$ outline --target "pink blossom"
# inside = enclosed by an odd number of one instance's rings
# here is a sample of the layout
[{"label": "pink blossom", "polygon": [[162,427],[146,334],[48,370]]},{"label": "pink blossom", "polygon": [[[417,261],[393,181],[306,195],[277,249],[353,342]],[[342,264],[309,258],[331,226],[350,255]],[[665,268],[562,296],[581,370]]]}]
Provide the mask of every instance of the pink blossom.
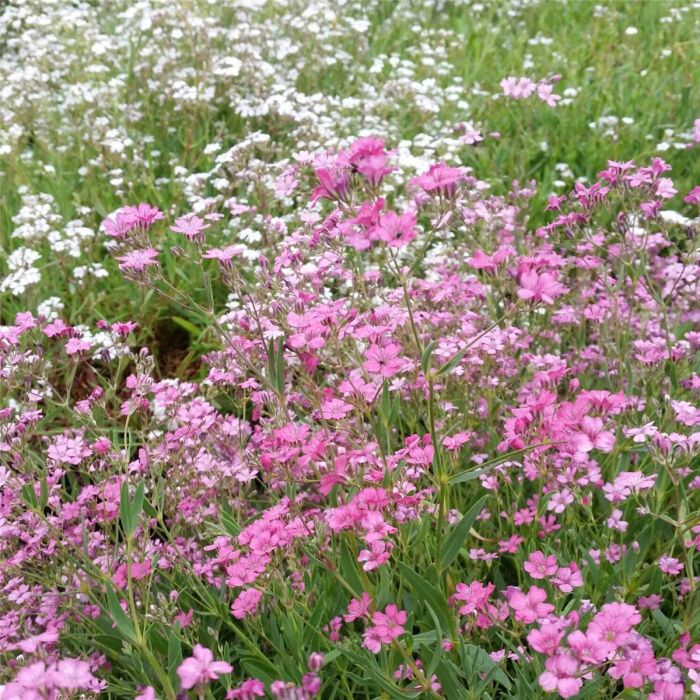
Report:
[{"label": "pink blossom", "polygon": [[554,94],[552,85],[546,82],[541,82],[537,87],[537,94],[540,100],[551,107],[555,107],[557,103],[561,100],[561,96]]},{"label": "pink blossom", "polygon": [[463,171],[459,168],[450,167],[443,163],[438,163],[431,166],[426,173],[412,179],[409,184],[413,186],[421,189],[430,194],[441,194],[449,196],[453,196],[456,192],[458,184],[463,181],[465,176]]},{"label": "pink blossom", "polygon": [[134,700],[157,700],[157,696],[153,687],[150,686],[143,689],[140,693],[135,696]]},{"label": "pink blossom", "polygon": [[405,631],[403,626],[407,619],[407,613],[399,610],[394,604],[386,606],[384,613],[376,612],[372,614],[372,620],[373,626],[365,630],[363,645],[368,649],[374,653],[378,653],[383,644],[389,644],[395,639],[401,636]]},{"label": "pink blossom", "polygon": [[51,673],[54,684],[58,687],[70,691],[74,691],[87,688],[94,679],[87,662],[77,659],[63,659],[58,662],[55,668]]},{"label": "pink blossom", "polygon": [[122,240],[128,237],[129,232],[138,224],[133,215],[120,211],[112,218],[108,218],[103,221],[102,225],[108,236],[115,239]]},{"label": "pink blossom", "polygon": [[263,595],[260,590],[253,588],[248,588],[240,593],[231,605],[231,610],[234,617],[238,619],[244,619],[244,618],[257,613],[259,603]]},{"label": "pink blossom", "polygon": [[561,641],[563,637],[563,632],[557,625],[551,624],[545,624],[539,629],[534,629],[529,632],[527,638],[530,647],[536,651],[544,654],[548,656],[552,656],[559,650]]},{"label": "pink blossom", "polygon": [[348,612],[344,617],[345,621],[349,623],[359,618],[368,616],[370,606],[372,602],[371,596],[367,592],[363,592],[360,600],[354,599],[351,600],[348,606]]},{"label": "pink blossom", "polygon": [[532,552],[523,566],[524,570],[534,579],[543,579],[552,576],[557,570],[557,560],[555,555],[546,556],[540,551]]},{"label": "pink blossom", "polygon": [[533,81],[525,77],[516,78],[511,75],[500,82],[501,87],[505,96],[513,97],[515,99],[526,99],[535,92],[537,86]]},{"label": "pink blossom", "polygon": [[546,602],[547,598],[546,591],[536,586],[532,586],[527,593],[523,593],[520,589],[512,587],[507,588],[505,593],[509,606],[515,611],[515,619],[524,623],[529,624],[548,615],[554,610],[554,606]]},{"label": "pink blossom", "polygon": [[68,355],[78,354],[89,350],[93,345],[89,342],[77,337],[74,337],[69,339],[65,346],[65,350]]},{"label": "pink blossom", "polygon": [[519,297],[524,300],[531,300],[535,302],[543,302],[549,304],[553,304],[555,299],[568,291],[554,276],[546,272],[539,275],[533,269],[524,273],[520,276],[518,294]]},{"label": "pink blossom", "polygon": [[578,677],[579,669],[577,661],[572,657],[564,653],[560,653],[555,656],[548,658],[545,663],[546,670],[539,676],[539,682],[542,688],[547,692],[558,692],[561,697],[566,698],[572,697],[578,693],[583,684],[582,678]]},{"label": "pink blossom", "polygon": [[566,566],[558,568],[556,574],[551,579],[551,583],[557,586],[560,591],[564,593],[569,593],[573,592],[574,588],[578,588],[583,586],[583,579],[579,567],[573,562]]},{"label": "pink blossom", "polygon": [[150,227],[155,221],[160,220],[164,218],[163,212],[151,205],[146,203],[141,203],[136,206],[124,206],[120,213],[132,221],[134,225],[146,229]]},{"label": "pink blossom", "polygon": [[683,566],[678,559],[665,555],[660,557],[658,564],[660,570],[664,573],[668,575],[676,576],[683,571]]},{"label": "pink blossom", "polygon": [[382,377],[389,378],[400,372],[404,365],[404,361],[400,356],[402,350],[401,346],[395,343],[390,343],[384,346],[372,345],[365,351],[364,356],[366,359],[362,366],[367,372],[380,374]]},{"label": "pink blossom", "polygon": [[603,452],[609,452],[613,449],[615,442],[614,434],[610,431],[605,429],[605,425],[602,419],[598,417],[584,416],[580,422],[578,431],[572,433],[570,438],[572,446],[577,453],[586,453],[594,449],[597,449]]},{"label": "pink blossom", "polygon": [[265,686],[263,682],[257,679],[248,679],[242,683],[235,689],[228,691],[226,696],[227,700],[253,700],[257,697],[264,697],[265,693]]},{"label": "pink blossom", "polygon": [[329,398],[321,405],[321,414],[324,419],[329,420],[338,420],[343,418],[353,410],[353,405],[338,398]]},{"label": "pink blossom", "polygon": [[629,633],[633,626],[641,622],[641,616],[635,607],[629,604],[613,602],[604,604],[600,611],[595,615],[588,628],[588,634],[593,638],[618,646],[624,644],[630,637]]},{"label": "pink blossom", "polygon": [[205,223],[204,220],[194,214],[188,214],[177,219],[174,226],[170,227],[171,231],[185,235],[190,240],[202,240],[204,231],[210,227],[210,224]]},{"label": "pink blossom", "polygon": [[469,615],[484,608],[495,588],[494,583],[483,584],[477,580],[469,584],[458,583],[451,599],[452,602],[460,602],[465,603],[458,608],[461,615]]},{"label": "pink blossom", "polygon": [[197,643],[192,650],[192,657],[185,659],[177,669],[177,674],[180,680],[181,687],[185,690],[191,689],[198,685],[202,685],[212,680],[218,679],[220,674],[225,674],[233,672],[233,667],[225,661],[214,661],[213,653],[208,649]]},{"label": "pink blossom", "polygon": [[143,272],[147,268],[158,264],[157,262],[158,252],[151,247],[146,249],[139,249],[130,251],[116,258],[120,263],[119,267],[123,271]]},{"label": "pink blossom", "polygon": [[692,188],[684,198],[684,202],[688,204],[695,205],[700,205],[700,186],[695,186],[697,187]]},{"label": "pink blossom", "polygon": [[678,191],[673,187],[673,181],[669,178],[660,178],[657,183],[656,195],[664,199],[668,199],[673,197]]},{"label": "pink blossom", "polygon": [[400,248],[410,243],[417,236],[416,223],[416,217],[414,213],[408,212],[400,215],[392,211],[387,211],[380,219],[376,230],[378,238],[392,247]]}]

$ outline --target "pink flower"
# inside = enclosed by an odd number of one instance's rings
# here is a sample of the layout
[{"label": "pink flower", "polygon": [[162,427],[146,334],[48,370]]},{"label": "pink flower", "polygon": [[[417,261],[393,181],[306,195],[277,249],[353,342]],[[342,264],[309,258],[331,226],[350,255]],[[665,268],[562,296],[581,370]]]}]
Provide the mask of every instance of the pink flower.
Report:
[{"label": "pink flower", "polygon": [[348,612],[344,617],[345,621],[349,623],[359,618],[367,616],[369,611],[369,608],[372,602],[371,596],[367,592],[363,592],[360,600],[354,599],[351,600],[348,606]]},{"label": "pink flower", "polygon": [[130,231],[135,227],[137,223],[135,219],[132,215],[120,211],[112,218],[108,218],[103,221],[102,225],[107,235],[114,239],[121,240],[127,238]]},{"label": "pink flower", "polygon": [[142,690],[139,694],[135,696],[134,700],[157,700],[157,698],[154,687],[148,686]]},{"label": "pink flower", "polygon": [[82,340],[81,338],[74,337],[69,339],[65,346],[65,350],[68,355],[78,354],[85,351],[89,350],[92,346],[90,342]]},{"label": "pink flower", "polygon": [[611,677],[617,679],[622,678],[624,688],[641,688],[649,677],[656,673],[657,665],[651,643],[645,638],[638,634],[633,632],[626,644],[622,658],[616,658],[608,672]]},{"label": "pink flower", "polygon": [[559,514],[559,513],[563,513],[567,506],[574,502],[574,495],[567,489],[565,488],[560,491],[553,493],[547,503],[547,509]]},{"label": "pink flower", "polygon": [[87,688],[95,679],[91,673],[89,665],[84,661],[77,659],[63,659],[57,663],[55,670],[52,673],[52,680],[56,686],[70,691],[74,691]]},{"label": "pink flower", "polygon": [[427,172],[410,180],[409,184],[421,189],[430,194],[440,194],[448,196],[453,196],[456,192],[459,183],[463,181],[465,177],[464,173],[460,168],[450,167],[443,163],[438,163],[431,165]]},{"label": "pink flower", "polygon": [[[677,683],[666,680],[658,680],[654,682],[654,692],[650,693],[648,697],[651,700],[682,700],[685,696],[685,691],[683,683]],[[696,687],[692,688],[693,692],[698,693]]]},{"label": "pink flower", "polygon": [[375,653],[379,652],[383,644],[389,644],[395,639],[401,636],[405,631],[403,627],[407,619],[407,612],[398,610],[394,604],[386,606],[384,613],[378,612],[373,613],[372,620],[374,626],[365,631],[363,646]]},{"label": "pink flower", "polygon": [[541,551],[534,551],[529,557],[523,566],[524,570],[529,573],[532,578],[537,579],[543,579],[553,575],[557,570],[557,561],[556,556],[552,555],[546,557]]},{"label": "pink flower", "polygon": [[257,679],[248,679],[239,685],[238,688],[228,691],[226,696],[227,700],[253,700],[257,697],[264,697],[265,693],[265,687],[263,682]]},{"label": "pink flower", "polygon": [[127,252],[123,255],[116,258],[120,263],[120,270],[125,271],[143,272],[149,266],[158,265],[157,260],[158,252],[151,247],[146,249],[139,249]]},{"label": "pink flower", "polygon": [[533,270],[525,271],[520,277],[518,295],[522,300],[531,300],[535,302],[544,302],[551,305],[555,299],[568,291],[554,276],[546,272],[539,275]]},{"label": "pink flower", "polygon": [[189,214],[176,219],[175,226],[170,227],[171,231],[185,235],[191,241],[203,239],[203,232],[210,227],[210,224],[206,224],[203,219],[193,214]]},{"label": "pink flower", "polygon": [[42,633],[26,639],[22,640],[12,647],[18,649],[27,654],[34,654],[44,644],[49,645],[58,640],[59,634],[57,630],[53,629],[49,629]]},{"label": "pink flower", "polygon": [[459,609],[460,615],[468,615],[481,609],[485,606],[488,601],[491,594],[495,589],[494,583],[483,584],[477,580],[468,585],[463,583],[458,583],[455,589],[455,592],[451,598],[452,602],[456,601],[465,603]]},{"label": "pink flower", "polygon": [[416,217],[414,213],[408,212],[400,215],[393,211],[389,211],[380,218],[376,231],[378,238],[392,247],[400,248],[411,242],[417,236],[416,225]]},{"label": "pink flower", "polygon": [[579,661],[583,663],[596,665],[602,662],[614,654],[615,650],[614,645],[599,638],[585,633],[580,630],[576,630],[568,636],[567,641],[569,647]]},{"label": "pink flower", "polygon": [[202,254],[202,258],[207,259],[214,259],[219,261],[224,266],[230,263],[234,257],[240,256],[245,251],[242,245],[230,245],[222,249],[218,248],[213,248],[206,251]]},{"label": "pink flower", "polygon": [[561,697],[568,698],[577,694],[583,685],[583,680],[575,675],[579,672],[578,663],[574,658],[563,653],[546,659],[545,666],[546,670],[540,675],[539,680],[540,686],[547,692],[558,692]]},{"label": "pink flower", "polygon": [[515,619],[524,623],[529,624],[550,614],[554,609],[553,605],[545,602],[547,598],[546,591],[536,586],[532,586],[527,593],[523,593],[520,589],[513,587],[509,587],[505,593],[509,605],[515,612]]},{"label": "pink flower", "polygon": [[533,81],[525,77],[517,78],[510,76],[500,82],[501,87],[505,96],[513,97],[515,99],[525,99],[534,93],[537,86]]},{"label": "pink flower", "polygon": [[570,565],[558,568],[556,575],[552,577],[551,582],[558,587],[561,592],[568,593],[572,592],[574,588],[583,587],[583,579],[580,571],[577,565],[573,561]]},{"label": "pink flower", "polygon": [[669,178],[659,178],[657,184],[656,195],[664,199],[668,199],[672,198],[676,193],[677,195],[677,190],[673,186],[673,181]]},{"label": "pink flower", "polygon": [[584,416],[581,420],[579,426],[579,430],[571,435],[570,441],[574,449],[577,453],[587,453],[593,449],[597,449],[606,453],[612,451],[615,443],[615,438],[613,433],[605,429],[603,420],[599,417]]},{"label": "pink flower", "polygon": [[351,146],[347,155],[350,164],[361,174],[365,177],[372,186],[379,187],[384,177],[395,169],[387,166],[388,154],[385,150],[383,140],[373,137],[366,137],[356,140]]},{"label": "pink flower", "polygon": [[605,604],[595,616],[589,625],[587,633],[591,638],[607,642],[617,647],[625,643],[630,637],[629,633],[633,626],[641,622],[641,616],[635,607],[629,604],[613,602]]},{"label": "pink flower", "polygon": [[664,573],[668,575],[676,576],[683,571],[683,566],[678,559],[665,555],[660,557],[658,565],[660,570]]},{"label": "pink flower", "polygon": [[404,361],[400,357],[402,347],[395,343],[390,343],[382,347],[378,345],[372,345],[364,352],[365,361],[362,366],[367,372],[379,374],[383,377],[389,378],[401,371],[404,366]]},{"label": "pink flower", "polygon": [[320,168],[316,169],[315,174],[319,182],[311,197],[311,203],[320,198],[332,200],[345,200],[349,191],[349,185],[350,181],[348,172],[342,168],[335,167],[333,168]]},{"label": "pink flower", "polygon": [[141,203],[136,206],[126,206],[122,208],[121,213],[132,221],[134,226],[138,226],[144,229],[149,228],[155,221],[163,219],[163,212],[151,205],[146,203]]},{"label": "pink flower", "polygon": [[349,413],[353,411],[353,405],[337,398],[329,398],[321,405],[321,414],[324,419],[329,420],[339,420],[345,417]]},{"label": "pink flower", "polygon": [[192,657],[185,659],[177,670],[177,674],[180,680],[180,684],[184,690],[188,690],[194,687],[219,678],[219,674],[231,673],[234,669],[231,665],[223,661],[214,661],[213,653],[208,649],[197,643],[194,648]]},{"label": "pink flower", "polygon": [[241,592],[237,597],[232,604],[231,609],[233,616],[238,619],[244,619],[244,618],[257,613],[259,603],[263,595],[262,592],[254,588],[250,588]]},{"label": "pink flower", "polygon": [[659,609],[661,604],[663,600],[661,596],[657,594],[652,594],[649,596],[640,596],[637,601],[640,608],[645,609],[651,609],[649,610]]},{"label": "pink flower", "polygon": [[700,205],[700,186],[696,186],[691,190],[689,192],[684,198],[684,202],[688,204],[695,205]]},{"label": "pink flower", "polygon": [[554,94],[552,85],[546,82],[542,82],[537,87],[537,94],[539,99],[551,107],[555,107],[557,103],[561,100],[561,96]]},{"label": "pink flower", "polygon": [[540,653],[550,656],[554,655],[559,649],[561,640],[563,637],[563,633],[556,624],[545,624],[539,629],[534,629],[530,631],[527,637],[528,642],[531,648]]},{"label": "pink flower", "polygon": [[493,274],[497,271],[498,265],[505,261],[508,257],[514,253],[514,249],[509,246],[503,246],[489,256],[480,249],[476,249],[472,257],[467,260],[467,263],[471,268],[484,270],[488,274]]},{"label": "pink flower", "polygon": [[388,562],[390,558],[393,545],[383,540],[376,540],[369,543],[370,549],[364,549],[359,552],[357,557],[359,562],[363,562],[363,570],[368,571],[375,570]]}]

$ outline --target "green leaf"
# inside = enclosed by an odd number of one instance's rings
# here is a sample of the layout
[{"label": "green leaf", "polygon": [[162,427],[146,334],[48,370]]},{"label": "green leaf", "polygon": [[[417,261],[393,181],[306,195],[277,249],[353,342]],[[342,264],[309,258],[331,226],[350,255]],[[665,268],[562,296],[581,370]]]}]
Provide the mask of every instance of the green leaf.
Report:
[{"label": "green leaf", "polygon": [[464,644],[460,649],[463,665],[467,667],[468,672],[474,675],[474,680],[486,673],[492,678],[500,683],[509,690],[511,686],[510,681],[505,673],[483,648],[472,644]]},{"label": "green leaf", "polygon": [[27,483],[22,487],[21,492],[22,499],[34,510],[38,510],[39,502],[35,492],[33,484]]},{"label": "green leaf", "polygon": [[406,693],[396,686],[393,680],[382,674],[380,668],[376,666],[376,662],[366,656],[345,648],[340,647],[342,654],[349,658],[358,669],[361,669],[363,678],[366,684],[368,676],[383,690],[392,698],[399,700],[415,700],[416,695]]},{"label": "green leaf", "polygon": [[441,551],[440,564],[442,568],[448,567],[458,555],[459,551],[467,537],[472,526],[476,518],[481,511],[486,501],[488,496],[484,495],[477,501],[472,506],[469,510],[462,518],[459,523],[450,533],[445,539]]},{"label": "green leaf", "polygon": [[144,502],[145,485],[142,480],[137,487],[131,509],[131,516],[134,523],[134,527],[137,525],[143,508]]},{"label": "green leaf", "polygon": [[174,687],[178,687],[178,678],[176,672],[177,669],[183,660],[182,650],[180,641],[171,629],[168,638],[168,659],[167,666],[168,674]]},{"label": "green leaf", "polygon": [[241,528],[236,521],[232,512],[228,506],[224,505],[221,512],[221,520],[224,527],[231,537],[235,539],[241,533]]},{"label": "green leaf", "polygon": [[188,320],[179,316],[171,316],[171,320],[176,324],[185,330],[190,335],[196,338],[200,336],[202,332],[195,324]]},{"label": "green leaf", "polygon": [[428,567],[425,578],[414,571],[403,562],[397,562],[401,572],[410,585],[418,600],[422,600],[429,605],[435,613],[439,621],[442,628],[442,634],[448,634],[454,637],[454,630],[455,622],[454,617],[450,612],[447,602],[443,594],[434,586],[425,579],[434,567]]},{"label": "green leaf", "polygon": [[499,465],[513,457],[518,456],[534,448],[536,446],[530,446],[507,453],[494,458],[483,463],[477,468],[464,471],[454,475],[449,480],[449,484],[456,484],[466,482],[474,479],[492,470]]},{"label": "green leaf", "polygon": [[681,118],[685,119],[689,116],[690,96],[691,87],[688,84],[681,89],[679,109],[678,112]]},{"label": "green leaf", "polygon": [[131,621],[122,609],[118,598],[111,585],[107,583],[106,592],[109,612],[118,630],[127,641],[134,643],[138,643],[138,637]]},{"label": "green leaf", "polygon": [[280,395],[284,394],[285,385],[284,362],[284,338],[280,337],[278,341],[276,357],[276,385],[277,390]]},{"label": "green leaf", "polygon": [[129,487],[128,482],[125,478],[121,488],[120,501],[120,518],[124,532],[127,537],[131,536],[136,528],[140,516],[143,508],[145,487],[143,482],[139,483],[136,489],[133,501],[129,498]]},{"label": "green leaf", "polygon": [[436,373],[436,377],[439,377],[452,371],[461,361],[469,350],[469,347],[467,347],[457,353],[448,361],[439,368]]},{"label": "green leaf", "polygon": [[124,531],[127,536],[129,536],[133,533],[134,527],[131,515],[131,504],[129,494],[129,489],[128,480],[124,479],[121,487],[120,500],[120,520]]},{"label": "green leaf", "polygon": [[445,693],[445,697],[450,698],[458,698],[466,696],[466,690],[459,682],[457,678],[452,663],[447,659],[443,658],[437,663],[436,670],[436,674]]},{"label": "green leaf", "polygon": [[438,340],[434,340],[429,343],[424,349],[420,360],[421,364],[421,368],[424,375],[427,375],[431,365],[432,354],[439,342]]},{"label": "green leaf", "polygon": [[49,492],[47,478],[47,474],[43,472],[40,482],[40,488],[39,509],[42,513],[44,511],[48,503],[49,496]]},{"label": "green leaf", "polygon": [[364,588],[362,581],[357,570],[357,563],[355,559],[344,542],[341,546],[340,566],[343,577],[350,586],[356,591],[359,597]]},{"label": "green leaf", "polygon": [[267,684],[269,684],[279,677],[277,669],[271,662],[257,657],[243,657],[240,662],[242,666],[250,676],[258,678]]}]

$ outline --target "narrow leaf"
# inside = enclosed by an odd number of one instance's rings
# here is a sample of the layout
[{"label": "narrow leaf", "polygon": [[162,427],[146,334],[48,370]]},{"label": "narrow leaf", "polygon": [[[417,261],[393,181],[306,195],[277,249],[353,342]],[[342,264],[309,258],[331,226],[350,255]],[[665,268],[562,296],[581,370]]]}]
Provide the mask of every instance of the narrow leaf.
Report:
[{"label": "narrow leaf", "polygon": [[487,495],[484,495],[475,503],[471,507],[458,524],[445,539],[441,552],[440,564],[442,568],[448,567],[458,555],[459,551],[467,537],[470,529],[476,518],[481,511],[487,499]]},{"label": "narrow leaf", "polygon": [[137,642],[137,636],[131,621],[122,609],[117,596],[110,584],[107,584],[107,594],[108,608],[111,616],[118,630],[126,640],[135,643]]}]

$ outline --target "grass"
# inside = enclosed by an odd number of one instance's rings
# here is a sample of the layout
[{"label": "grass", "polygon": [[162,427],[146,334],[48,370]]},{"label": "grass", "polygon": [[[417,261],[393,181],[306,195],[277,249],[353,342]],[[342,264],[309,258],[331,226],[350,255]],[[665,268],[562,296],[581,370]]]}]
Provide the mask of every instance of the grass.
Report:
[{"label": "grass", "polygon": [[[558,164],[566,163],[576,177],[591,178],[610,160],[642,159],[657,153],[665,131],[687,132],[696,116],[692,107],[700,103],[700,86],[696,67],[700,62],[700,31],[696,13],[687,10],[679,21],[661,22],[676,5],[664,2],[561,2],[525,3],[516,14],[503,2],[484,3],[482,11],[451,2],[417,11],[418,20],[392,2],[374,2],[368,16],[372,28],[356,43],[341,35],[338,48],[351,54],[351,74],[342,66],[328,69],[313,60],[314,39],[309,40],[309,58],[296,81],[299,90],[349,98],[361,94],[369,78],[382,99],[381,78],[366,73],[374,58],[383,54],[414,63],[413,79],[420,82],[435,72],[420,63],[426,46],[442,51],[449,69],[436,78],[443,86],[458,85],[470,107],[468,112],[449,102],[440,105],[439,121],[448,126],[470,119],[501,136],[460,152],[461,161],[498,189],[514,179],[540,182],[538,204],[555,188]],[[114,105],[111,125],[134,138],[133,156],[121,167],[127,188],[117,196],[106,172],[93,169],[89,177],[82,177],[78,170],[99,153],[92,143],[81,138],[90,116],[76,114],[76,130],[53,134],[56,140],[32,138],[32,126],[29,120],[20,157],[0,159],[2,186],[0,201],[0,247],[6,254],[13,249],[11,217],[19,210],[18,187],[53,195],[65,220],[74,218],[79,207],[89,208],[86,224],[96,228],[107,213],[128,202],[149,201],[167,211],[184,212],[181,189],[173,180],[173,164],[182,164],[191,172],[203,171],[213,161],[201,152],[213,138],[231,146],[253,129],[271,129],[277,155],[288,155],[296,147],[281,124],[275,125],[263,118],[243,120],[221,100],[214,109],[176,109],[150,90],[133,69],[148,41],[142,37],[128,56],[119,56],[112,73],[127,72],[122,95],[125,104],[137,104],[141,116],[134,120],[130,109]],[[4,297],[0,309],[4,323],[19,309],[35,307],[38,302],[54,294],[67,301],[67,321],[91,322],[107,314],[137,319],[145,329],[171,311],[136,299],[118,274],[87,284],[79,291],[65,280],[65,265],[48,263],[40,285],[18,298]],[[570,104],[551,110],[539,104],[514,102],[471,93],[475,85],[489,93],[498,93],[501,78],[526,73],[538,78],[560,73],[559,91],[572,87],[579,92]],[[421,114],[393,96],[387,98],[382,112],[397,137],[410,139],[432,124],[433,116]],[[671,161],[677,181],[685,191],[696,184],[695,152],[672,150],[659,154]],[[620,125],[614,138],[588,126],[602,116],[631,117],[633,124]],[[107,34],[116,28],[109,8],[101,8],[100,17]],[[99,239],[84,256],[98,261],[105,257]],[[227,21],[227,10],[208,5],[206,11]],[[161,155],[152,158],[137,149],[144,142]],[[82,66],[77,63],[72,79],[78,80]],[[212,40],[211,48],[224,51],[226,47]],[[629,26],[639,30],[634,36],[624,33]],[[41,172],[45,164],[53,167],[54,173]],[[274,15],[276,8],[272,2],[267,11]],[[200,66],[210,60],[204,53]],[[164,177],[171,182],[155,184]]]}]

